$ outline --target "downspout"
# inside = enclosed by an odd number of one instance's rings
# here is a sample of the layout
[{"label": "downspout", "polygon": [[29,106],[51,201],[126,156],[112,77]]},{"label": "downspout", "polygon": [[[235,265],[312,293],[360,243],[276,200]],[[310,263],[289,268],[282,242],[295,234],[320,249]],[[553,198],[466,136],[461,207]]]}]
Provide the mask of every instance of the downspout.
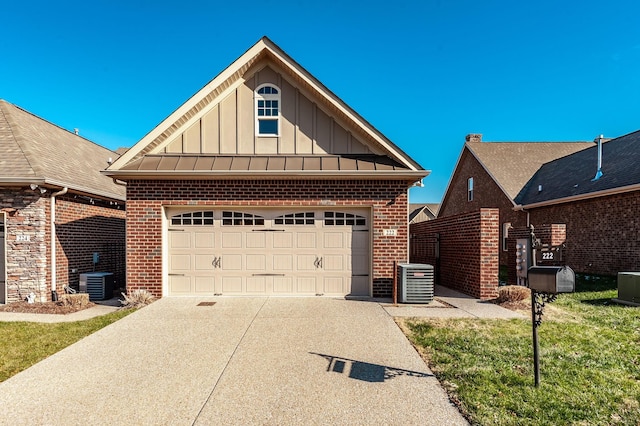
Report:
[{"label": "downspout", "polygon": [[56,265],[56,243],[55,210],[56,198],[57,196],[66,194],[69,188],[65,187],[63,189],[57,192],[51,194],[50,199],[50,225],[51,234],[50,232],[51,241],[50,239],[51,265],[51,297],[52,301],[58,301],[58,296],[56,290],[56,276],[57,272]]}]

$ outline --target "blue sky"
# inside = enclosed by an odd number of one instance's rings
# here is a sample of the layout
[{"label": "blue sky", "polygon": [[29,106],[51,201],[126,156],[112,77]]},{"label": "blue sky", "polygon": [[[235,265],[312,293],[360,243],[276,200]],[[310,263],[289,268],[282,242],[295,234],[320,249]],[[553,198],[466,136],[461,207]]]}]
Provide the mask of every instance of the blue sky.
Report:
[{"label": "blue sky", "polygon": [[593,140],[599,133],[612,138],[640,129],[640,1],[491,1],[355,1],[325,2],[250,0],[239,2],[197,1],[57,1],[10,2],[2,6],[0,17],[0,97],[65,128],[79,128],[81,135],[110,148],[130,147],[265,34],[377,128],[432,173],[424,180],[425,188],[411,191],[411,202],[440,202],[467,133],[482,133],[485,141],[546,141]]}]

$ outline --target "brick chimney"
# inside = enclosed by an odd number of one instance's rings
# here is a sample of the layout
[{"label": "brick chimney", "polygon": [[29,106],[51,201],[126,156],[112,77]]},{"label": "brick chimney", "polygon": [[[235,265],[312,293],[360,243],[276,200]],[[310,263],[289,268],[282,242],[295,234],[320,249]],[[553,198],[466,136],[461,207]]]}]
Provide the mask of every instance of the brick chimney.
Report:
[{"label": "brick chimney", "polygon": [[467,143],[468,142],[473,143],[477,143],[482,142],[482,134],[468,134],[465,139]]}]

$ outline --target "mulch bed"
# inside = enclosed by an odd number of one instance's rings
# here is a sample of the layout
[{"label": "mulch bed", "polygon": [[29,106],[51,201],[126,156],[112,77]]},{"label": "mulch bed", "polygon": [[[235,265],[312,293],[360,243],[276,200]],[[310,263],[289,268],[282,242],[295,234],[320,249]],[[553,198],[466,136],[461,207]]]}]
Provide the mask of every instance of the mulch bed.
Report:
[{"label": "mulch bed", "polygon": [[47,314],[58,314],[63,315],[76,312],[95,306],[95,304],[90,302],[82,306],[78,305],[66,305],[61,302],[38,302],[34,303],[20,302],[13,302],[0,307],[0,312],[28,313]]}]

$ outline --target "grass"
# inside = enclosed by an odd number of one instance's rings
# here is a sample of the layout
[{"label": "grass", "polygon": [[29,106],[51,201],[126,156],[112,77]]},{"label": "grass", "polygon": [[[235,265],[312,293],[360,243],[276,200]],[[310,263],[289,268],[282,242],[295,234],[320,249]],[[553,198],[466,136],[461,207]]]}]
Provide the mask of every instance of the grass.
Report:
[{"label": "grass", "polygon": [[452,399],[473,424],[490,425],[640,425],[640,309],[611,303],[610,299],[617,296],[615,279],[577,277],[577,293],[563,295],[546,308],[542,324],[539,328],[541,383],[539,388],[534,387],[531,332],[531,320],[411,320],[404,322],[410,338],[423,354]]},{"label": "grass", "polygon": [[21,322],[0,322],[0,368],[0,382],[4,381],[10,377],[85,337],[133,312],[133,310],[121,310],[88,320],[75,322],[47,324],[43,323]]}]

